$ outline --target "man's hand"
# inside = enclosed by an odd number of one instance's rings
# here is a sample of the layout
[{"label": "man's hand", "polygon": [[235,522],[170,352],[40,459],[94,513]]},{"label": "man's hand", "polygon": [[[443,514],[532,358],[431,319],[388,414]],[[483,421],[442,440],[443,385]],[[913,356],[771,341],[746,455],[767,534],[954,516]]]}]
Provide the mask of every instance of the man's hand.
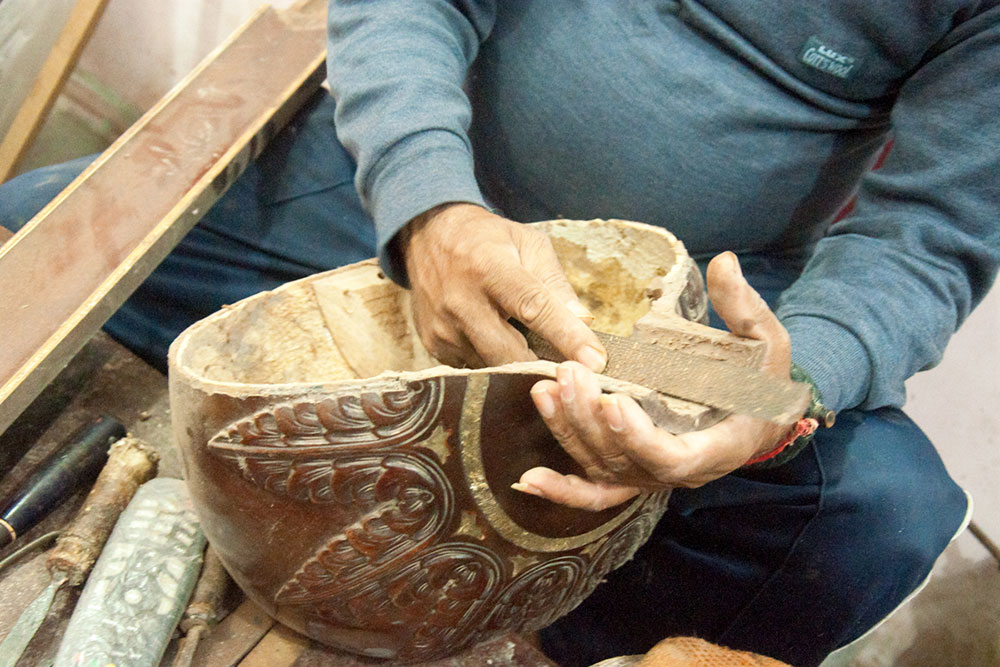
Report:
[{"label": "man's hand", "polygon": [[606,362],[606,351],[588,326],[589,311],[580,303],[565,276],[547,235],[469,204],[446,204],[411,220],[406,231],[405,262],[412,290],[415,323],[424,345],[435,358],[454,366],[480,367],[535,359],[524,339],[506,320],[513,317],[554,344],[567,359],[575,359],[594,371],[602,370]]},{"label": "man's hand", "polygon": [[[570,506],[597,511],[624,502],[642,490],[675,487],[697,487],[733,471],[751,459],[772,450],[789,427],[735,414],[704,430],[676,435],[657,428],[636,402],[624,394],[602,394],[594,374],[577,363],[565,362],[557,369],[557,381],[540,381],[532,388],[532,396],[537,409],[560,444],[584,469],[588,478],[560,474],[548,468],[534,468],[523,473],[515,488]],[[790,342],[787,332],[760,296],[743,278],[736,255],[727,252],[714,258],[707,269],[708,293],[716,310],[734,334],[766,341],[766,352],[762,371],[787,379],[790,366]]]}]

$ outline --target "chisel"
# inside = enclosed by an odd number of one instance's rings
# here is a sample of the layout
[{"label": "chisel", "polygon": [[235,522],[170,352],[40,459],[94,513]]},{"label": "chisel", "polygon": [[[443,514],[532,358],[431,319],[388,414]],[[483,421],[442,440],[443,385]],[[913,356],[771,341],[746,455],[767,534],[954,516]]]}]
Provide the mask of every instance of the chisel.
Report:
[{"label": "chisel", "polygon": [[106,541],[118,517],[141,484],[155,475],[159,456],[150,446],[135,438],[125,437],[113,443],[106,463],[95,484],[76,516],[60,537],[46,561],[46,565],[51,577],[49,585],[28,606],[0,645],[0,665],[14,665],[45,618],[56,594],[64,585],[79,586],[84,580]]},{"label": "chisel", "polygon": [[112,417],[103,416],[78,430],[64,445],[38,465],[37,470],[16,488],[0,506],[0,548],[14,541],[43,519],[52,510],[80,487],[93,482],[108,459],[108,451],[112,443],[126,435],[126,428]]}]

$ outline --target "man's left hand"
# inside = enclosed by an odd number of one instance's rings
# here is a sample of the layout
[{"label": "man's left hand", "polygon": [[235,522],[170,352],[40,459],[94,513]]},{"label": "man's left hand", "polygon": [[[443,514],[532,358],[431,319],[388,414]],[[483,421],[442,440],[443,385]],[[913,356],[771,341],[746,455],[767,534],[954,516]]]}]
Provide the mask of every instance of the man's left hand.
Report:
[{"label": "man's left hand", "polygon": [[[558,442],[584,470],[587,476],[564,475],[547,468],[533,468],[523,473],[515,488],[569,506],[598,511],[621,503],[644,490],[700,486],[739,468],[748,461],[773,449],[789,427],[742,415],[732,415],[707,429],[676,435],[656,427],[639,405],[625,394],[602,394],[595,375],[578,362],[564,362],[557,370],[557,380],[538,381],[531,391],[534,404]],[[729,251],[714,258],[707,269],[708,293],[715,309],[734,334],[765,341],[766,349],[762,371],[784,379],[789,379],[790,345],[788,333],[761,297],[744,279],[736,256]]]}]

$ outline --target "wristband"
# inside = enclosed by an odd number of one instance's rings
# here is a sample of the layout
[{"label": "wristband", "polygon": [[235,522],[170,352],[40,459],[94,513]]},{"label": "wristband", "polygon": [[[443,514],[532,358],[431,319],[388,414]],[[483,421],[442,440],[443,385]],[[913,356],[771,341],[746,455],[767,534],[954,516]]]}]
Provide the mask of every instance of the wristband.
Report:
[{"label": "wristband", "polygon": [[812,442],[815,432],[820,426],[831,427],[835,422],[835,413],[824,406],[817,386],[805,371],[793,362],[790,369],[790,376],[793,381],[806,383],[810,386],[811,399],[805,415],[796,422],[789,431],[773,449],[748,461],[743,467],[764,468],[777,467],[793,459]]}]

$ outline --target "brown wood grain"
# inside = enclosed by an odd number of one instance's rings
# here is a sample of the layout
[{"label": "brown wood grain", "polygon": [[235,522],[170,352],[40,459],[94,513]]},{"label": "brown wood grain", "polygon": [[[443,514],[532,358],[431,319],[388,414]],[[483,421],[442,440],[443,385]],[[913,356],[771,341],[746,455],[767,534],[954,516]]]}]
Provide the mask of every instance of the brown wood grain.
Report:
[{"label": "brown wood grain", "polygon": [[247,656],[239,663],[239,667],[284,667],[293,665],[308,647],[311,642],[308,638],[280,624],[276,624],[261,640]]},{"label": "brown wood grain", "polygon": [[99,20],[108,0],[77,0],[71,11],[61,32],[5,136],[0,144],[0,183],[5,182],[16,174],[17,167],[40,130]]},{"label": "brown wood grain", "polygon": [[191,664],[197,667],[231,667],[239,663],[261,640],[275,624],[274,620],[258,605],[251,600],[246,600],[200,641]]},{"label": "brown wood grain", "polygon": [[118,140],[0,250],[0,320],[3,324],[4,345],[0,347],[0,431],[5,429],[179,241],[323,80],[325,53],[325,13],[320,2],[285,10],[262,9]]}]

